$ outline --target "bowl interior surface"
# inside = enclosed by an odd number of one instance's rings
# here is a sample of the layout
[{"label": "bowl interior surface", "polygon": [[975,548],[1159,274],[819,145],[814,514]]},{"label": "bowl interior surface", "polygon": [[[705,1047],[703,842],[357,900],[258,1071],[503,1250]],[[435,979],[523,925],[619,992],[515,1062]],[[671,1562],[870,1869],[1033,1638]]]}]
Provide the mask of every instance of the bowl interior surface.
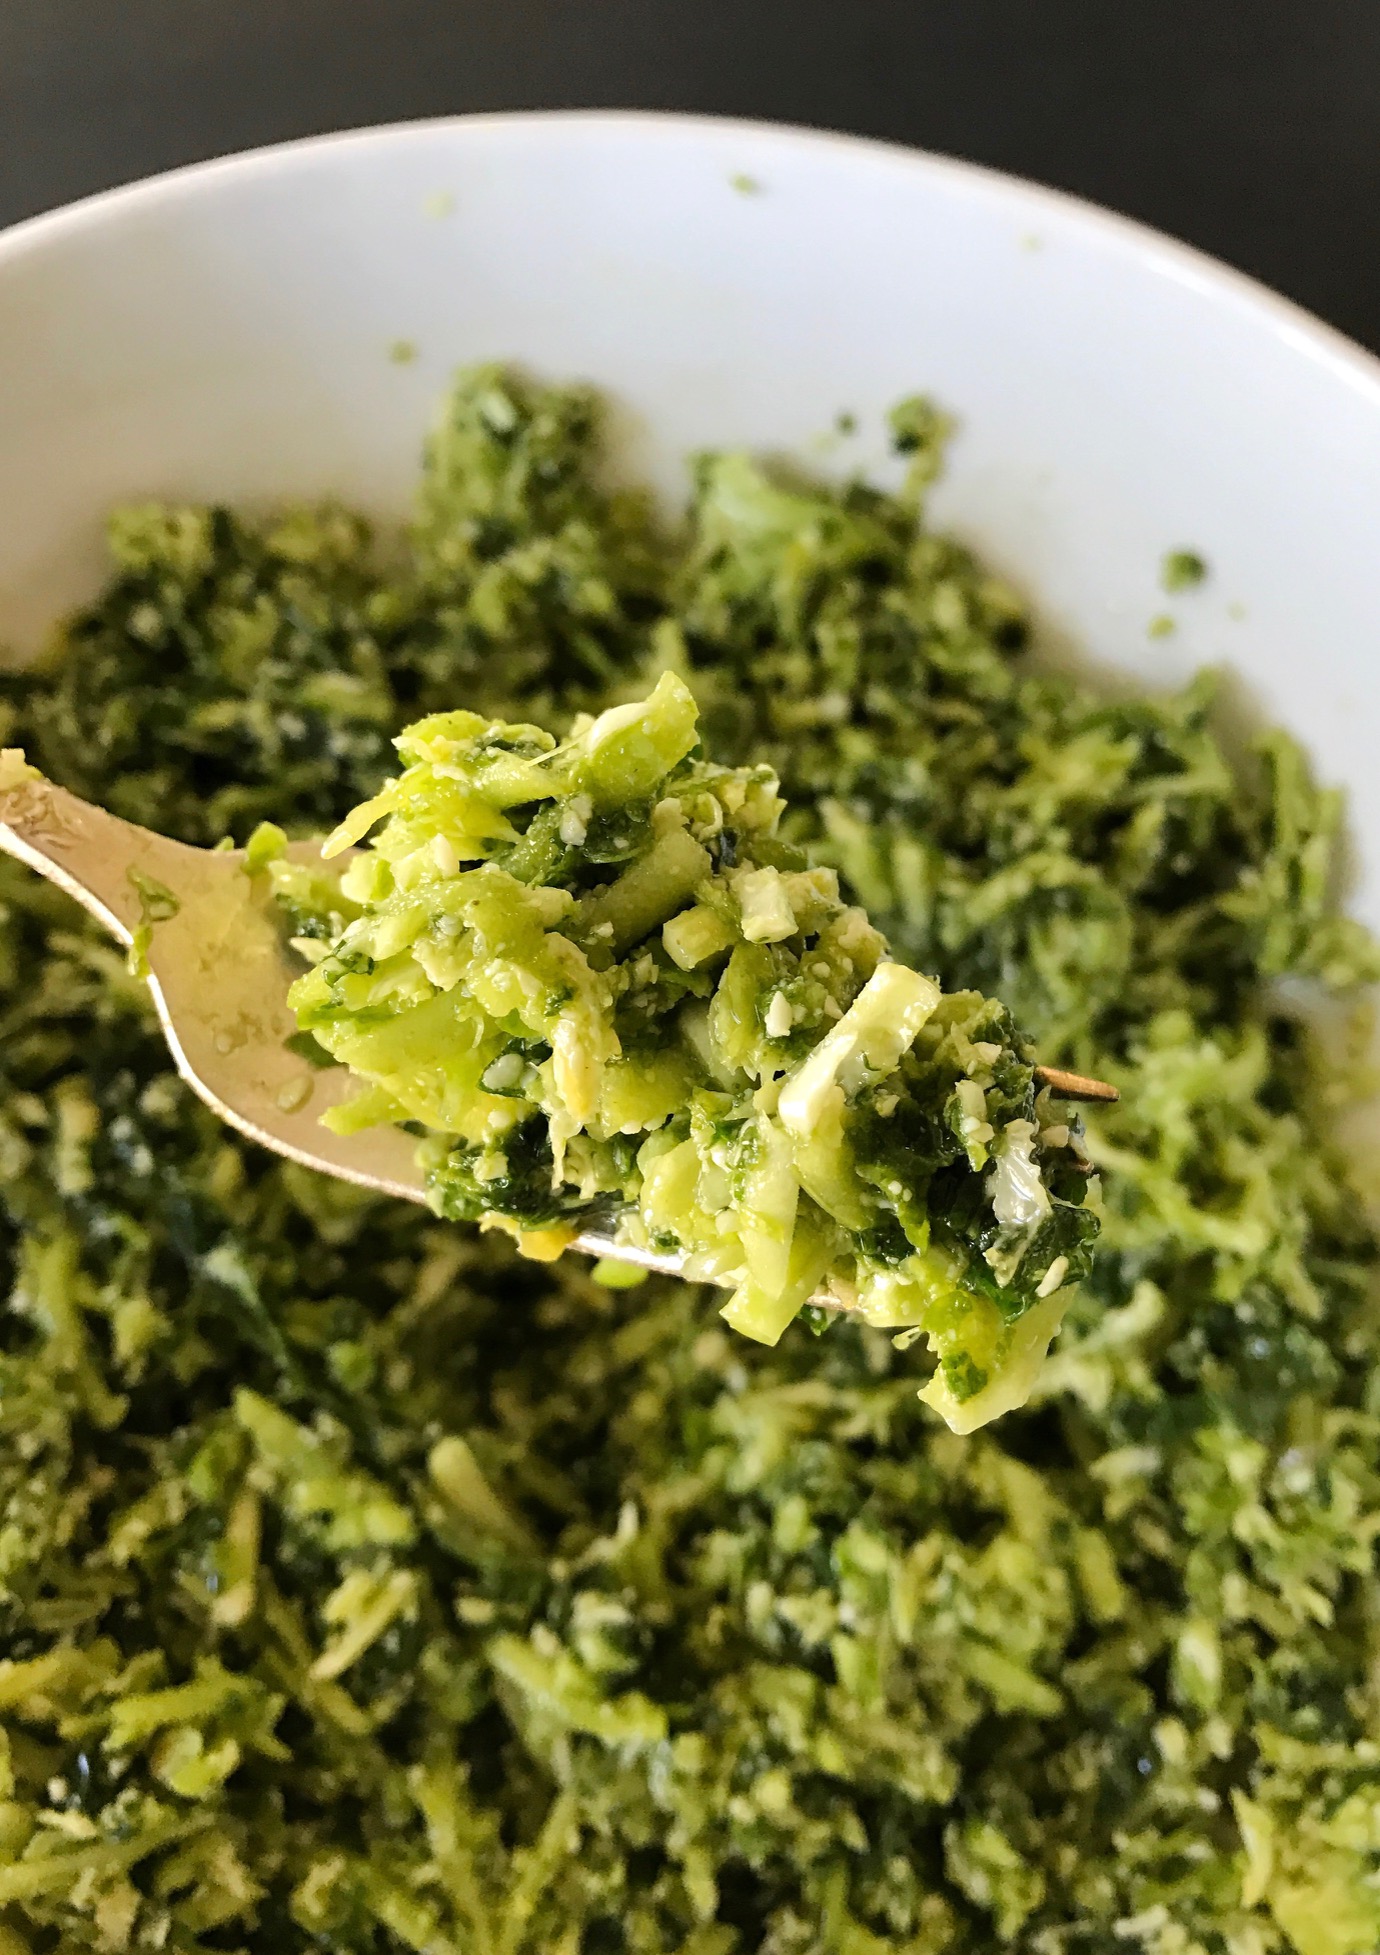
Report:
[{"label": "bowl interior surface", "polygon": [[[21,225],[0,239],[0,637],[22,653],[58,610],[96,587],[102,515],[114,502],[157,495],[255,502],[330,494],[384,516],[405,511],[429,414],[456,364],[497,357],[609,390],[626,463],[680,499],[686,452],[713,444],[789,451],[827,471],[886,467],[884,410],[917,389],[938,397],[960,423],[934,513],[1031,594],[1050,635],[1143,684],[1175,684],[1204,662],[1230,665],[1258,711],[1293,728],[1325,777],[1346,787],[1359,865],[1353,908],[1380,927],[1380,716],[1373,561],[1380,504],[1380,366],[1302,313],[1179,245],[1052,193],[938,158],[790,129],[671,117],[575,114],[461,118],[312,141],[181,172]],[[1157,582],[1163,553],[1184,545],[1203,553],[1212,575],[1196,593],[1168,599]]]}]

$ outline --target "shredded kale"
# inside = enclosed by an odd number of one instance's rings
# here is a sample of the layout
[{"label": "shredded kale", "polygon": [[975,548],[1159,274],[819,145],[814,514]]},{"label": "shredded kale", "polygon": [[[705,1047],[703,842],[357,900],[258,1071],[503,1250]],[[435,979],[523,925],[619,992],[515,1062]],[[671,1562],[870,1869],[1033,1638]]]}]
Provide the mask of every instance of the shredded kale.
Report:
[{"label": "shredded kale", "polygon": [[1029,1408],[960,1439],[915,1403],[910,1359],[850,1322],[757,1348],[718,1327],[716,1299],[655,1278],[631,1292],[271,1159],[220,1128],[174,1077],[140,982],[52,888],[0,863],[0,1255],[0,1948],[35,1951],[477,1951],[479,1955],[874,1955],[1371,1955],[1380,1942],[1380,1706],[1375,1649],[1380,1413],[1374,1242],[1334,1140],[1338,1091],[1300,1001],[1374,976],[1374,950],[1333,904],[1339,808],[1279,734],[1238,767],[1213,736],[1207,681],[1170,700],[1115,701],[1027,666],[1022,604],[917,516],[935,419],[902,417],[919,475],[903,496],[774,479],[742,456],[703,460],[683,537],[603,487],[595,403],[486,370],[461,382],[435,443],[410,554],[329,509],[258,524],[217,510],[138,510],[115,521],[113,585],[59,633],[41,669],[2,680],[6,735],[78,791],[193,842],[325,828],[379,786],[398,729],[454,702],[552,728],[674,669],[695,689],[715,753],[778,770],[800,844],[837,868],[910,962],[1008,1002],[1048,1062],[1112,1065],[1124,1100],[1090,1116],[1091,1149],[1106,1171],[1100,1253]]}]

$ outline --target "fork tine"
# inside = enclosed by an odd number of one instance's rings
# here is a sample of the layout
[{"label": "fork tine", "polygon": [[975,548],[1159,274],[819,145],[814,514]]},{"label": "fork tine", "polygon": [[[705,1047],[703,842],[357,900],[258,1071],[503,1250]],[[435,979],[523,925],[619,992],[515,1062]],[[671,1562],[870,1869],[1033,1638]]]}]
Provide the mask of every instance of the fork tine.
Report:
[{"label": "fork tine", "polygon": [[1033,1069],[1037,1082],[1058,1098],[1082,1102],[1110,1104],[1120,1100],[1119,1090],[1108,1082],[1055,1067],[1038,1065]]}]

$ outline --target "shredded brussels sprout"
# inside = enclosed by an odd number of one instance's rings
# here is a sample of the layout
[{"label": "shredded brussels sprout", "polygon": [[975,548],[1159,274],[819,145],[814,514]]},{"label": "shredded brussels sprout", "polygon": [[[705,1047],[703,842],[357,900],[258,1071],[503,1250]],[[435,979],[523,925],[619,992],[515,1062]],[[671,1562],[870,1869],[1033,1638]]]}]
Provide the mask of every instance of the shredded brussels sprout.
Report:
[{"label": "shredded brussels sprout", "polygon": [[[676,672],[698,699],[707,749],[727,765],[772,766],[790,805],[783,837],[833,868],[911,966],[1007,1002],[1047,1062],[1113,1070],[1124,1100],[1088,1116],[1106,1178],[1100,1250],[1027,1407],[964,1439],[914,1401],[914,1356],[857,1322],[760,1346],[719,1326],[720,1294],[655,1279],[628,1290],[275,1161],[221,1129],[174,1077],[139,981],[57,891],[0,862],[0,1251],[0,1948],[7,1955],[452,1952],[473,1955],[1373,1955],[1380,1942],[1380,1707],[1375,1552],[1380,1523],[1380,1378],[1375,1245],[1333,1135],[1340,1092],[1298,1005],[1375,975],[1373,949],[1332,905],[1339,809],[1277,733],[1238,767],[1213,737],[1208,681],[1170,699],[1115,699],[1027,667],[1021,604],[917,515],[943,426],[922,403],[897,416],[915,473],[902,495],[783,481],[737,455],[700,461],[685,531],[662,533],[639,500],[607,492],[592,399],[487,370],[465,377],[443,415],[407,551],[332,509],[254,522],[222,510],[137,508],[113,522],[114,579],[29,675],[4,677],[1,737],[74,789],[197,844],[258,825],[320,834],[381,788],[403,727],[461,703],[553,733]],[[326,943],[339,931],[304,884],[298,935]]]},{"label": "shredded brussels sprout", "polygon": [[[442,1216],[507,1227],[525,1251],[549,1260],[601,1204],[627,1243],[687,1255],[687,1275],[731,1286],[724,1318],[745,1335],[773,1345],[808,1300],[827,1298],[878,1327],[924,1331],[940,1358],[924,1397],[962,1432],[1025,1400],[1066,1304],[1063,1285],[1087,1272],[1096,1223],[1066,1114],[1049,1106],[1003,1007],[972,992],[951,993],[894,960],[862,911],[841,901],[837,875],[778,838],[784,805],[770,769],[717,767],[699,754],[696,704],[684,680],[666,672],[649,696],[580,721],[563,744],[542,729],[453,710],[416,722],[396,740],[404,771],[346,817],[322,851],[329,858],[377,830],[321,901],[325,946],[291,994],[301,1029],[367,1084],[326,1120],[346,1132],[382,1119],[415,1122],[432,1135],[421,1150],[433,1205]],[[292,916],[301,917],[301,869],[275,863]]]}]

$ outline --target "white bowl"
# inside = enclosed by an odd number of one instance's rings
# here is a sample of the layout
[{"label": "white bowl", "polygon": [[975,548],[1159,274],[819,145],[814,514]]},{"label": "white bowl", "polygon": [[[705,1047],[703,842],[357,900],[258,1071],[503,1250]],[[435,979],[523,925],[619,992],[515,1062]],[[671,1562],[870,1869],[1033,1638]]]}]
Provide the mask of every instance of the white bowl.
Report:
[{"label": "white bowl", "polygon": [[[1380,926],[1380,590],[1380,365],[1289,304],[1177,244],[1064,197],[958,163],[859,141],[761,125],[641,115],[543,114],[468,118],[331,137],[186,170],[23,224],[0,238],[0,636],[23,648],[57,609],[96,585],[101,515],[117,499],[153,495],[259,500],[326,492],[383,513],[404,509],[431,406],[456,363],[494,356],[597,382],[620,401],[634,463],[676,493],[685,451],[720,443],[801,452],[834,469],[882,460],[881,413],[907,391],[933,392],[962,423],[936,512],[1030,592],[1053,632],[1144,682],[1174,682],[1205,661],[1230,663],[1261,706],[1304,738],[1322,774],[1347,786],[1362,872],[1354,907]],[[1157,587],[1163,552],[1193,545],[1213,566],[1206,586],[1172,602]],[[858,416],[857,436],[829,433],[841,409]],[[1178,619],[1173,637],[1148,635],[1158,613]],[[389,357],[399,341],[418,349],[410,364]]]}]

